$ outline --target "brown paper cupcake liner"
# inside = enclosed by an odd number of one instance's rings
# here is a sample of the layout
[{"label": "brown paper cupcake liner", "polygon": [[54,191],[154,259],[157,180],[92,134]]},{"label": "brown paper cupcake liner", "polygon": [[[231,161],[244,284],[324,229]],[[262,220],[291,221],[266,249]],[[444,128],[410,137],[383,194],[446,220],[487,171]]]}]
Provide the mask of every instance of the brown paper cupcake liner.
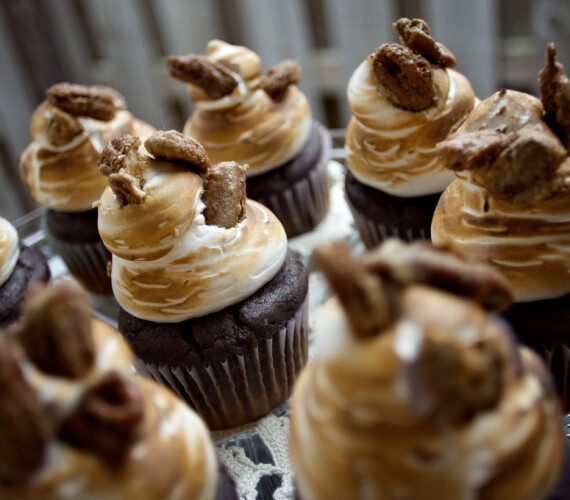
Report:
[{"label": "brown paper cupcake liner", "polygon": [[245,349],[242,354],[229,356],[223,360],[210,361],[209,365],[170,366],[137,361],[136,367],[139,373],[148,376],[171,388],[201,415],[211,429],[223,429],[237,426],[257,419],[267,414],[289,398],[298,374],[308,360],[308,303],[307,298],[300,308],[282,329],[272,336],[259,342],[259,344]]}]

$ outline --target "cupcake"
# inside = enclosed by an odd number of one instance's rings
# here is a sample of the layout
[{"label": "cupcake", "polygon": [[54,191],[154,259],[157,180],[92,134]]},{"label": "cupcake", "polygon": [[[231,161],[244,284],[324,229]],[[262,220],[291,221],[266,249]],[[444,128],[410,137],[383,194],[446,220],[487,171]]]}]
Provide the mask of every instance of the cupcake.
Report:
[{"label": "cupcake", "polygon": [[132,375],[130,370],[131,352],[116,330],[90,315],[86,295],[74,282],[67,280],[58,283],[48,290],[33,289],[26,303],[26,315],[22,321],[0,336],[0,498],[34,499],[77,498],[212,499],[216,498],[237,499],[236,491],[226,490],[226,496],[216,496],[219,467],[213,444],[201,419],[170,391],[150,380]]},{"label": "cupcake", "polygon": [[347,95],[352,114],[346,130],[345,148],[347,171],[345,181],[346,197],[362,240],[367,248],[372,248],[388,237],[395,236],[406,240],[429,239],[431,218],[440,194],[455,177],[445,169],[437,157],[435,146],[462,123],[475,104],[475,96],[469,81],[461,74],[451,69],[456,63],[455,57],[442,45],[434,41],[426,24],[423,20],[402,18],[393,24],[400,37],[401,44],[383,44],[356,68],[348,83]]},{"label": "cupcake", "polygon": [[111,276],[114,294],[119,304],[118,328],[130,343],[138,359],[137,369],[170,387],[202,416],[211,429],[229,428],[254,420],[266,414],[288,398],[297,373],[307,360],[307,272],[296,254],[288,250],[285,231],[271,210],[245,196],[245,169],[236,162],[222,162],[212,165],[203,147],[196,141],[176,131],[157,131],[145,141],[143,151],[137,138],[126,136],[116,139],[106,147],[100,161],[100,169],[109,176],[109,185],[99,201],[99,232],[112,257]]},{"label": "cupcake", "polygon": [[554,374],[566,410],[570,410],[570,275],[567,271],[570,267],[570,162],[568,155],[570,124],[567,113],[556,114],[557,110],[570,110],[570,83],[561,65],[555,62],[555,51],[552,45],[547,49],[547,63],[540,76],[542,100],[527,94],[510,90],[501,90],[478,105],[456,134],[440,144],[440,155],[446,166],[457,173],[457,178],[443,194],[433,217],[432,238],[435,243],[451,245],[464,252],[495,265],[508,277],[515,294],[515,304],[504,313],[521,340],[537,350],[544,358]]},{"label": "cupcake", "polygon": [[325,128],[313,119],[308,101],[296,85],[300,76],[300,66],[295,61],[285,60],[263,74],[259,56],[245,47],[231,45],[219,40],[212,40],[207,44],[205,55],[172,56],[168,58],[167,65],[170,75],[187,83],[189,95],[196,107],[184,126],[183,133],[196,139],[204,146],[212,162],[234,161],[247,166],[247,196],[266,206],[279,218],[289,237],[310,231],[325,217],[329,206],[329,194],[327,172],[330,148],[330,137]]},{"label": "cupcake", "polygon": [[0,327],[4,327],[20,317],[22,304],[28,288],[32,284],[38,282],[46,283],[50,280],[51,274],[46,257],[39,251],[20,243],[16,228],[7,220],[0,216]]},{"label": "cupcake", "polygon": [[291,412],[290,455],[301,499],[468,499],[502,500],[507,498],[544,500],[557,482],[566,446],[559,405],[548,371],[533,351],[516,343],[507,324],[493,312],[507,306],[511,298],[509,284],[498,270],[482,263],[471,262],[422,240],[408,245],[398,240],[389,240],[357,261],[343,243],[317,248],[314,258],[332,287],[333,295],[325,304],[316,327],[316,357],[301,374],[294,390]]},{"label": "cupcake", "polygon": [[113,89],[102,86],[88,86],[66,83],[52,85],[46,92],[46,99],[36,109],[31,118],[31,141],[20,157],[19,170],[22,181],[26,184],[34,201],[47,209],[42,219],[47,243],[64,261],[72,275],[94,296],[112,296],[110,280],[107,274],[107,267],[110,257],[99,237],[97,229],[97,210],[92,208],[92,204],[100,197],[107,183],[97,170],[96,163],[108,141],[117,136],[128,133],[147,137],[153,130],[151,126],[137,119],[127,110],[124,98]]}]

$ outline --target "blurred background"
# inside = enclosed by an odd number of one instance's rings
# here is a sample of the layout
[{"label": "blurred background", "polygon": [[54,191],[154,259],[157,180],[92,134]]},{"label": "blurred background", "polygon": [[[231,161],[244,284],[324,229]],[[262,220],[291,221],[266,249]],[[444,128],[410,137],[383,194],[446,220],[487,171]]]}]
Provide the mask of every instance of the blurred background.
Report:
[{"label": "blurred background", "polygon": [[315,117],[332,129],[344,128],[350,115],[344,92],[351,73],[361,61],[383,43],[398,41],[391,24],[400,17],[420,17],[427,21],[435,39],[448,47],[458,59],[457,69],[469,78],[478,96],[483,99],[503,86],[537,94],[537,75],[543,64],[546,42],[555,41],[559,59],[570,73],[570,0],[0,0],[0,215],[13,221],[35,208],[17,175],[17,158],[29,142],[29,119],[35,107],[43,100],[45,90],[52,84],[64,81],[112,86],[124,95],[133,114],[161,129],[179,129],[192,110],[184,84],[169,77],[165,68],[166,55],[203,53],[207,42],[214,38],[248,46],[260,55],[265,70],[286,58],[298,59],[303,68],[300,86],[310,100]]}]

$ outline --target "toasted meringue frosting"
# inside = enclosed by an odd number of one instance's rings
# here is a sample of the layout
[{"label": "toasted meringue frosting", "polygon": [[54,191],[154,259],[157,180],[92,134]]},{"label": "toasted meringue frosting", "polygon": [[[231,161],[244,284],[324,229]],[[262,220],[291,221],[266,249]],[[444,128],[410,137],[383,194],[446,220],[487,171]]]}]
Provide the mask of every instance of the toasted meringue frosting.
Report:
[{"label": "toasted meringue frosting", "polygon": [[[414,286],[404,291],[401,316],[384,333],[361,341],[350,333],[350,326],[335,297],[327,302],[316,324],[317,357],[304,371],[295,388],[292,403],[290,452],[300,496],[305,500],[325,499],[402,498],[417,499],[438,498],[499,500],[507,497],[542,499],[556,478],[564,444],[557,402],[544,367],[526,347],[518,351],[500,323],[470,301],[422,286]],[[468,353],[482,345],[491,346],[491,352],[499,353],[502,390],[497,404],[457,423],[443,416],[432,386],[422,377],[419,368],[433,349],[441,349],[442,356],[451,343]],[[449,375],[461,377],[461,372]]]},{"label": "toasted meringue frosting", "polygon": [[16,229],[9,221],[1,217],[0,218],[0,286],[4,284],[11,275],[15,267],[19,257],[19,237]]},{"label": "toasted meringue frosting", "polygon": [[123,206],[116,203],[111,187],[105,190],[100,200],[98,221],[100,234],[105,245],[113,255],[111,276],[114,294],[121,307],[139,318],[159,322],[177,322],[218,311],[249,296],[274,277],[284,261],[287,249],[287,240],[283,227],[273,213],[263,206],[251,200],[247,201],[245,219],[229,229],[206,224],[202,199],[203,181],[199,175],[180,165],[164,161],[152,160],[143,174],[145,198],[143,203]]},{"label": "toasted meringue frosting", "polygon": [[189,84],[189,93],[196,105],[195,111],[187,121],[183,130],[184,134],[196,138],[206,149],[212,163],[232,160],[244,165],[249,165],[247,176],[255,176],[278,167],[290,160],[298,154],[308,139],[312,120],[310,106],[304,94],[294,85],[289,86],[284,99],[278,102],[271,99],[259,86],[259,80],[261,76],[261,64],[258,55],[243,46],[234,46],[219,40],[214,40],[208,43],[205,56],[214,62],[221,63],[231,71],[238,84],[232,93],[219,99],[207,99],[201,90]]},{"label": "toasted meringue frosting", "polygon": [[470,83],[463,75],[451,69],[431,68],[437,91],[435,105],[424,111],[410,111],[396,107],[383,95],[375,78],[370,56],[356,68],[348,83],[347,98],[353,114],[347,127],[345,148],[347,165],[359,182],[390,194],[405,197],[420,196],[441,192],[454,178],[453,174],[444,168],[437,156],[435,146],[461,124],[475,105],[475,96]]},{"label": "toasted meringue frosting", "polygon": [[76,212],[90,210],[107,185],[107,180],[97,169],[96,164],[106,144],[115,137],[127,133],[140,136],[143,140],[155,129],[149,125],[134,118],[130,112],[124,109],[118,110],[114,118],[108,121],[104,121],[82,116],[75,116],[57,109],[58,113],[66,115],[67,119],[75,125],[79,131],[64,144],[52,144],[48,134],[56,107],[45,101],[36,108],[31,119],[31,142],[20,156],[19,167],[20,177],[29,189],[31,197],[38,205],[62,212]]}]

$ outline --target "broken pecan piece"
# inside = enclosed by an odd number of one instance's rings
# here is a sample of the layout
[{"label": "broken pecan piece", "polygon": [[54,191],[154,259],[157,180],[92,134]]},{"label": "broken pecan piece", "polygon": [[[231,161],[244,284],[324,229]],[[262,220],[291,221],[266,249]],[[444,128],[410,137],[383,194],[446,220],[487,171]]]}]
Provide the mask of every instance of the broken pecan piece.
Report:
[{"label": "broken pecan piece", "polygon": [[47,373],[70,378],[82,377],[91,370],[95,357],[95,350],[91,330],[91,317],[89,301],[84,291],[76,284],[69,280],[60,280],[48,288],[38,284],[31,286],[23,308],[24,319],[18,327],[21,340],[29,356],[38,367]]},{"label": "broken pecan piece", "polygon": [[0,337],[0,489],[2,484],[10,485],[19,483],[24,481],[36,471],[42,464],[47,444],[51,436],[51,428],[48,417],[35,392],[25,379],[19,365],[18,347],[15,341],[2,331]]},{"label": "broken pecan piece", "polygon": [[116,115],[117,111],[126,107],[123,96],[112,88],[100,85],[88,86],[64,82],[51,86],[46,92],[48,102],[64,111],[74,115],[84,116],[104,121],[110,121]]},{"label": "broken pecan piece", "polygon": [[422,56],[433,64],[445,68],[450,68],[456,66],[456,61],[455,57],[450,50],[440,43],[436,42],[430,35],[430,30],[428,25],[422,19],[414,19],[402,18],[392,25],[398,31],[401,43],[409,48],[414,52]]},{"label": "broken pecan piece", "polygon": [[123,170],[109,175],[109,185],[115,196],[117,203],[124,206],[131,204],[140,204],[144,201],[146,194],[141,188],[141,183],[136,177]]},{"label": "broken pecan piece", "polygon": [[206,174],[211,165],[209,158],[205,149],[200,143],[191,137],[186,136],[179,132],[172,130],[168,131],[156,131],[145,141],[144,145],[148,152],[156,158],[160,158],[169,161],[188,163],[195,167],[198,173],[202,174]]},{"label": "broken pecan piece", "polygon": [[185,56],[171,56],[167,58],[166,64],[170,75],[175,78],[180,80],[197,86],[204,90],[210,99],[218,99],[229,94],[234,90],[238,83],[230,71],[222,64],[209,60],[206,56],[189,54]]},{"label": "broken pecan piece", "polygon": [[133,381],[117,372],[108,372],[83,394],[76,407],[61,423],[58,434],[61,439],[75,447],[97,453],[114,464],[122,460],[132,444],[139,439],[141,432],[140,424],[144,415],[143,399],[140,390]]},{"label": "broken pecan piece", "polygon": [[205,216],[206,224],[211,225],[216,225],[227,229],[235,226],[245,218],[246,206],[246,189],[245,176],[246,168],[233,161],[221,162],[211,167],[208,174],[205,196]]},{"label": "broken pecan piece", "polygon": [[133,136],[129,134],[125,134],[112,140],[105,146],[102,154],[97,163],[97,167],[102,174],[106,176],[116,173],[125,168],[127,164],[127,159],[132,159],[136,156],[137,148],[141,145],[141,141],[138,136]]},{"label": "broken pecan piece", "polygon": [[260,88],[266,92],[272,100],[279,102],[284,98],[290,85],[295,84],[299,81],[300,77],[301,68],[298,62],[293,60],[288,59],[269,69],[266,74],[261,77],[260,84]]},{"label": "broken pecan piece", "polygon": [[372,56],[372,63],[375,76],[387,98],[396,106],[403,109],[414,111],[424,111],[433,105],[435,97],[435,88],[429,63],[425,58],[398,44],[382,44]]},{"label": "broken pecan piece", "polygon": [[69,114],[62,111],[58,108],[54,108],[48,120],[46,134],[51,145],[60,146],[67,144],[84,131],[84,128],[79,121]]}]

